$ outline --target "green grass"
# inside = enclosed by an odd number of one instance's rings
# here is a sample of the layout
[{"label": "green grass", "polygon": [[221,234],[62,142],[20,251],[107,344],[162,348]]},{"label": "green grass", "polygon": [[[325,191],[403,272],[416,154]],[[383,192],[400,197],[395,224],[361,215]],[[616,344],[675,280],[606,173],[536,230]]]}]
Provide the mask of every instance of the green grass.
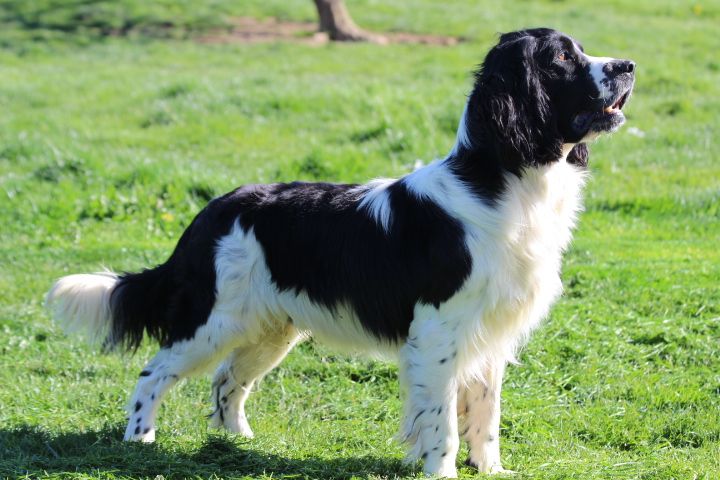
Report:
[{"label": "green grass", "polygon": [[[256,440],[209,432],[204,414],[210,413],[208,378],[194,379],[171,392],[160,413],[156,445],[123,444],[124,406],[142,364],[155,349],[147,343],[135,357],[103,356],[53,326],[42,307],[43,294],[57,276],[107,267],[129,271],[165,260],[184,226],[208,199],[239,184],[301,178],[352,182],[408,172],[417,158],[428,161],[449,151],[473,69],[499,32],[530,25],[552,25],[578,37],[591,54],[628,57],[638,61],[638,81],[624,130],[593,145],[586,208],[563,269],[566,294],[521,354],[522,365],[509,367],[503,396],[502,451],[505,467],[520,471],[519,478],[568,479],[714,479],[720,477],[720,152],[719,2],[630,1],[594,2],[411,2],[362,0],[348,3],[358,23],[375,30],[405,30],[465,36],[469,41],[455,47],[332,45],[321,48],[287,44],[203,45],[192,41],[193,32],[224,24],[233,15],[277,16],[298,20],[313,19],[310,1],[96,2],[0,1],[0,438],[0,477],[131,478],[141,477],[386,478],[421,476],[417,467],[401,465],[402,448],[391,440],[401,413],[394,365],[345,356],[310,343],[302,346],[266,378],[247,405]],[[132,23],[128,38],[109,37],[92,19],[110,24]],[[472,477],[472,470],[461,466],[460,476]]]}]

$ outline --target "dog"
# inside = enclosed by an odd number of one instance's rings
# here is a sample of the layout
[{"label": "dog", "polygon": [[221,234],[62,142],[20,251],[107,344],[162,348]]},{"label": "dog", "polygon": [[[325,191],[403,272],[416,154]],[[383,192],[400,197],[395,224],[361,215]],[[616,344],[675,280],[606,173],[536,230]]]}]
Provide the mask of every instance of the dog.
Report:
[{"label": "dog", "polygon": [[71,275],[57,280],[46,298],[54,317],[70,331],[83,330],[107,348],[136,349],[146,333],[160,344],[160,350],[142,371],[130,403],[125,440],[151,442],[155,437],[155,417],[164,394],[181,379],[218,366],[212,384],[213,424],[252,438],[244,407],[252,387],[300,341],[308,337],[350,350],[396,357],[405,408],[399,438],[408,445],[408,459],[423,459],[426,474],[456,478],[456,457],[461,437],[470,445],[467,463],[486,473],[502,472],[499,445],[500,393],[504,368],[561,293],[561,255],[568,245],[580,206],[589,153],[586,142],[618,129],[625,121],[622,109],[634,88],[634,61],[587,56],[579,42],[553,29],[537,28],[502,34],[479,68],[459,124],[456,142],[449,155],[398,179],[378,179],[362,185],[299,182],[244,186],[211,201],[194,219],[165,263],[138,273],[102,273]]}]

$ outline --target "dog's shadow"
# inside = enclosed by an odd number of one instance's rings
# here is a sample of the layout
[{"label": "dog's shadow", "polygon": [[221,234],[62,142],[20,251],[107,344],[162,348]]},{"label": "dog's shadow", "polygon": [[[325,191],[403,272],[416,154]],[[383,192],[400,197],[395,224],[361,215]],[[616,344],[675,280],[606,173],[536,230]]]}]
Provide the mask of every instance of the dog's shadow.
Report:
[{"label": "dog's shadow", "polygon": [[34,478],[50,474],[77,474],[102,477],[154,477],[161,475],[165,478],[254,477],[339,479],[379,477],[413,476],[416,471],[399,460],[369,456],[329,459],[314,457],[294,459],[254,449],[244,440],[226,434],[215,434],[208,436],[200,448],[190,452],[174,447],[165,447],[160,444],[144,444],[121,442],[123,430],[120,426],[110,426],[93,432],[50,434],[39,428],[25,426],[16,428],[0,427],[0,478],[26,476]]}]

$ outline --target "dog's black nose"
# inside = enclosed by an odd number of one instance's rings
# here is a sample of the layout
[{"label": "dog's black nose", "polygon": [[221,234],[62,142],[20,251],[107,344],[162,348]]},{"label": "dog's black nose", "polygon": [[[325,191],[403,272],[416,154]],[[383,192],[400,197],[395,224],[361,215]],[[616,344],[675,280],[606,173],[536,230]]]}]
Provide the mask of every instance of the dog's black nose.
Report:
[{"label": "dog's black nose", "polygon": [[610,62],[606,66],[606,72],[617,75],[623,73],[633,73],[635,69],[635,62],[628,60],[617,60]]}]

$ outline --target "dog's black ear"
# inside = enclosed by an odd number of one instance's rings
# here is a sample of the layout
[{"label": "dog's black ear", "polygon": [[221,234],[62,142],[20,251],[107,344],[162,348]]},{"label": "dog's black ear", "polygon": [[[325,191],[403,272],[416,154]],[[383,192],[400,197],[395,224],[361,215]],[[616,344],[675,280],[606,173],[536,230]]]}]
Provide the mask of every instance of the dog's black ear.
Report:
[{"label": "dog's black ear", "polygon": [[585,143],[578,143],[572,148],[567,157],[566,161],[571,164],[582,167],[586,167],[588,163],[589,155],[589,149]]},{"label": "dog's black ear", "polygon": [[489,124],[496,141],[502,146],[505,154],[515,158],[522,166],[543,161],[551,154],[557,153],[555,159],[559,157],[559,147],[556,143],[557,136],[552,128],[551,115],[548,96],[543,87],[541,73],[535,58],[539,40],[531,35],[520,35],[516,33],[501,36],[500,43],[489,52],[481,68],[476,75],[476,85],[471,102],[478,106],[479,112]]}]

